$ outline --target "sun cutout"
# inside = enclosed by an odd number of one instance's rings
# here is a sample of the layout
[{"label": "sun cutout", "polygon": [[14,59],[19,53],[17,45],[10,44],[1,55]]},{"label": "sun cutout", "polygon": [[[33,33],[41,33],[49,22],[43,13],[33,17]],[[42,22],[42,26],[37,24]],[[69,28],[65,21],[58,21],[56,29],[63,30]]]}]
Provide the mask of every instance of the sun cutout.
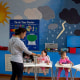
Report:
[{"label": "sun cutout", "polygon": [[0,3],[0,24],[1,22],[4,26],[4,22],[8,23],[7,18],[9,19],[12,18],[7,15],[12,13],[10,12],[8,12],[8,11],[10,7],[6,7],[6,6],[8,3],[7,2],[3,4],[2,0]]}]

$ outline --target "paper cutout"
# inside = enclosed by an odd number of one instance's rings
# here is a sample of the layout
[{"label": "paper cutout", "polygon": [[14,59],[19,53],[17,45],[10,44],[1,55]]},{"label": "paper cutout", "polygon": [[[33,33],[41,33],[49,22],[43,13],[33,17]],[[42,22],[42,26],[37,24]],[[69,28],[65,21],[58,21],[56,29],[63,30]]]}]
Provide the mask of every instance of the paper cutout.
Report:
[{"label": "paper cutout", "polygon": [[64,24],[67,22],[65,20],[62,24],[63,29],[62,30],[59,34],[56,39],[58,39],[65,30]]}]

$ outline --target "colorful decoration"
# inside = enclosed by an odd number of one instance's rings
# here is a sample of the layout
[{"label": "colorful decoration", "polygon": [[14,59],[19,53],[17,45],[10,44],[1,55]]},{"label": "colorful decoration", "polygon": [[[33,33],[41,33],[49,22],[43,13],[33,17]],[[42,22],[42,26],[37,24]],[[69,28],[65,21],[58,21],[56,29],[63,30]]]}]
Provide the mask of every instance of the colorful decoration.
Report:
[{"label": "colorful decoration", "polygon": [[7,18],[9,19],[11,18],[7,15],[10,14],[12,13],[7,11],[9,10],[9,7],[6,7],[7,3],[8,4],[7,2],[3,4],[3,1],[1,1],[0,4],[0,23],[4,24],[4,22],[8,23]]},{"label": "colorful decoration", "polygon": [[69,53],[76,54],[76,48],[74,48],[70,47],[69,49]]},{"label": "colorful decoration", "polygon": [[32,30],[31,26],[29,26],[25,29],[28,29],[26,30],[30,32],[31,28]]},{"label": "colorful decoration", "polygon": [[25,44],[28,48],[30,50],[39,50],[39,20],[10,20],[10,38],[15,35],[15,29],[18,29],[19,27],[24,28],[27,30],[27,33],[25,38],[23,39],[21,39]]},{"label": "colorful decoration", "polygon": [[62,30],[58,35],[56,39],[58,39],[65,30],[64,24],[67,22],[65,20],[62,24],[63,29]]},{"label": "colorful decoration", "polygon": [[36,45],[36,42],[35,42],[37,39],[37,35],[33,34],[29,34],[31,35],[27,35],[28,45]]},{"label": "colorful decoration", "polygon": [[10,32],[15,32],[15,29],[10,29]]}]

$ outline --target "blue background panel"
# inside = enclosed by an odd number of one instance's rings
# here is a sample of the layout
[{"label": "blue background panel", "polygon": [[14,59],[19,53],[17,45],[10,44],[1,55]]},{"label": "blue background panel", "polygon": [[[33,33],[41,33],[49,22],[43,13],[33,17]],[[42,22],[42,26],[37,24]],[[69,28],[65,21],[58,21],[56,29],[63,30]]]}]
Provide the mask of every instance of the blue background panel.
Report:
[{"label": "blue background panel", "polygon": [[[12,72],[10,71],[5,71],[5,54],[11,54],[7,51],[0,51],[0,56],[1,56],[0,60],[1,58],[0,63],[1,63],[0,66],[0,74],[10,74],[11,76]],[[53,73],[55,74],[56,67],[55,66],[56,62],[59,61],[60,57],[60,56],[58,52],[48,52],[48,56],[49,55],[51,60],[53,63]],[[73,54],[67,53],[67,55],[69,58],[74,64],[75,65],[80,64],[80,54]],[[33,73],[27,74],[28,73],[23,73],[23,75],[30,76],[34,76],[34,74]],[[61,77],[65,77],[65,71],[63,70],[61,74]],[[46,76],[46,77],[50,77],[51,75],[51,70],[49,70],[49,72]],[[74,76],[76,70],[74,69],[72,69],[72,75]],[[76,77],[80,77],[80,72],[77,72],[77,73]],[[40,54],[41,54],[41,51],[37,52],[35,52],[33,53]],[[39,76],[44,76],[43,73],[40,73]],[[69,76],[70,78],[70,74],[69,72]]]},{"label": "blue background panel", "polygon": [[76,54],[80,54],[80,48],[76,48]]},{"label": "blue background panel", "polygon": [[80,36],[67,36],[67,47],[80,47]]}]

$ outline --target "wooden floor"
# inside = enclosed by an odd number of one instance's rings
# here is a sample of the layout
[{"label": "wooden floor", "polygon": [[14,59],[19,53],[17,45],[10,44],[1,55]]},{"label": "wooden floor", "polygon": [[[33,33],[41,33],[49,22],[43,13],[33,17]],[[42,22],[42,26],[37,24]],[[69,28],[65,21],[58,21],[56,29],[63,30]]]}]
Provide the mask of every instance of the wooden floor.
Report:
[{"label": "wooden floor", "polygon": [[[36,80],[34,78],[28,77],[23,77],[23,80]],[[7,77],[3,76],[5,77],[0,77],[0,80],[10,80],[10,77]],[[44,78],[46,79],[42,78],[38,78],[38,80],[52,80],[49,78]],[[17,80],[17,78],[15,79]]]},{"label": "wooden floor", "polygon": [[[10,80],[11,75],[0,75],[0,80]],[[35,80],[33,76],[29,77],[31,76],[23,76],[23,80]],[[38,77],[38,80],[53,80],[49,77]],[[58,80],[66,80],[66,78],[61,78]],[[76,78],[73,80],[80,80],[80,78]],[[72,80],[70,78],[67,80]],[[17,80],[17,78],[15,79]],[[56,78],[55,80],[57,80]]]},{"label": "wooden floor", "polygon": [[[11,76],[12,75],[0,75],[0,80],[10,80]],[[29,77],[31,76],[23,76],[23,80],[35,80],[35,78],[33,76]],[[38,80],[51,80],[51,78],[47,77],[48,78],[44,77],[38,77]],[[17,80],[17,78],[15,79]]]},{"label": "wooden floor", "polygon": [[[10,80],[10,77],[0,77],[0,80]],[[34,80],[34,78],[23,78],[23,80]],[[15,79],[17,80],[17,78]]]},{"label": "wooden floor", "polygon": [[[5,77],[0,77],[0,80],[10,80],[10,77],[7,77],[3,76]],[[23,80],[34,80],[36,79],[32,78],[23,77]],[[38,80],[53,80],[49,78],[47,78],[43,79],[45,78],[38,78]],[[58,80],[67,80],[65,78],[61,78]],[[76,78],[78,79],[74,79],[76,80],[80,80],[80,78]],[[67,79],[70,80],[72,79]],[[17,78],[15,79],[17,80]],[[57,80],[57,79],[56,78],[56,80]]]}]

